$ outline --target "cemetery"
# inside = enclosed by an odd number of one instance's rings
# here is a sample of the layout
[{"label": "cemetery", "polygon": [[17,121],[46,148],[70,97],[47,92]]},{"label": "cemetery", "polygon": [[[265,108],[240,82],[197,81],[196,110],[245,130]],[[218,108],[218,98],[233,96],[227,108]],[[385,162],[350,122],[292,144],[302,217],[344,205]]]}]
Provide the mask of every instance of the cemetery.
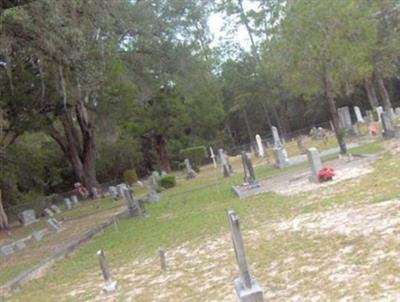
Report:
[{"label": "cemetery", "polygon": [[343,1],[302,0],[288,1],[237,0],[216,1],[0,0],[0,238],[0,301],[80,301],[84,302],[115,301],[221,301],[256,302],[279,301],[400,301],[400,92],[399,45],[400,10],[396,1],[347,0]]}]

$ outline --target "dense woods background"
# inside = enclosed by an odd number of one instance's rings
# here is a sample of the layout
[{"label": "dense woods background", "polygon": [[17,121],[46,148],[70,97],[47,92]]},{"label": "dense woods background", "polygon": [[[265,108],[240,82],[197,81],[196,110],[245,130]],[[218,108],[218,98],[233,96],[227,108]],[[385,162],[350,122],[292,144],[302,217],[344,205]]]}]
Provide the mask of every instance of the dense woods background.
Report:
[{"label": "dense woods background", "polygon": [[[240,150],[239,146],[252,144],[256,133],[265,139],[269,137],[271,125],[276,125],[283,136],[289,138],[299,133],[306,133],[313,126],[332,121],[337,130],[337,106],[358,105],[365,111],[380,105],[387,109],[399,105],[400,82],[399,55],[400,2],[396,0],[352,0],[340,1],[318,0],[252,0],[258,9],[246,10],[241,0],[208,1],[174,0],[119,1],[51,0],[11,1],[1,0],[0,67],[0,121],[1,163],[0,186],[4,208],[22,203],[33,202],[44,195],[69,190],[77,180],[90,188],[100,183],[120,181],[125,170],[135,169],[139,176],[146,176],[152,171],[177,169],[181,161],[180,150],[195,145],[222,147],[228,150]],[[221,47],[211,47],[212,38],[207,21],[215,11],[226,17],[226,25],[233,33],[238,25],[245,26],[251,42],[251,51],[244,50],[227,37]]]}]

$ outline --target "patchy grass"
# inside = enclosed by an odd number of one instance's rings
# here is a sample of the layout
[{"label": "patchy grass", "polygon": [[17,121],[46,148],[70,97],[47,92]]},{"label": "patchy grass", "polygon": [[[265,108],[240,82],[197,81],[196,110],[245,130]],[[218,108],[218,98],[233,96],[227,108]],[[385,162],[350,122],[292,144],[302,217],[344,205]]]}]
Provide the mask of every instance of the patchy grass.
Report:
[{"label": "patchy grass", "polygon": [[[398,249],[399,242],[390,236],[379,246],[379,234],[373,233],[367,238],[357,234],[350,237],[334,233],[330,235],[304,232],[285,232],[274,229],[276,223],[306,213],[321,212],[338,207],[351,207],[395,198],[400,192],[397,175],[400,162],[396,155],[384,154],[375,164],[375,172],[357,179],[339,183],[315,192],[306,193],[292,197],[285,197],[270,193],[263,194],[241,201],[232,194],[231,185],[241,182],[242,174],[239,157],[231,160],[236,174],[228,179],[222,178],[219,170],[215,171],[211,166],[204,167],[196,180],[186,180],[180,177],[177,187],[163,192],[159,203],[148,206],[149,217],[123,220],[81,248],[73,255],[57,264],[41,279],[31,282],[9,297],[8,301],[28,301],[33,295],[37,301],[106,301],[110,298],[99,294],[102,282],[95,253],[99,249],[104,249],[113,275],[120,283],[121,288],[112,300],[119,301],[154,301],[159,300],[176,301],[176,297],[184,301],[215,300],[220,301],[234,299],[231,283],[237,272],[226,220],[226,209],[234,208],[240,217],[251,271],[263,287],[267,300],[287,301],[291,299],[304,301],[317,297],[325,301],[341,299],[359,293],[361,297],[376,297],[398,280],[378,282],[386,277],[398,274],[395,257],[378,258],[379,248],[384,249],[384,255]],[[261,178],[289,172],[293,174],[307,163],[279,170],[267,165],[265,161],[259,161],[255,174]],[[166,276],[160,273],[156,250],[161,246],[166,249],[170,272]],[[354,149],[351,153],[375,153],[381,151],[380,142]]]}]

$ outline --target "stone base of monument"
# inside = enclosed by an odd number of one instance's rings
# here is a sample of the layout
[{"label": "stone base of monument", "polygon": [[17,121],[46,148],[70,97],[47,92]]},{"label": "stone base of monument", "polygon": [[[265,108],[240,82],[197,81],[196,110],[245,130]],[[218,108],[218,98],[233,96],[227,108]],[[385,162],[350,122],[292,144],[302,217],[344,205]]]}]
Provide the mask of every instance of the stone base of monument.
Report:
[{"label": "stone base of monument", "polygon": [[245,287],[243,283],[240,278],[236,278],[234,282],[234,286],[240,302],[264,302],[262,290],[257,282],[253,277],[251,281],[252,285],[250,289]]},{"label": "stone base of monument", "polygon": [[107,282],[103,288],[103,293],[108,294],[114,293],[117,289],[118,288],[117,283],[117,281],[109,281],[111,282]]},{"label": "stone base of monument", "polygon": [[232,188],[235,193],[240,199],[255,195],[255,194],[262,193],[264,190],[258,182],[256,182],[252,184],[244,184],[240,185],[232,186]]}]

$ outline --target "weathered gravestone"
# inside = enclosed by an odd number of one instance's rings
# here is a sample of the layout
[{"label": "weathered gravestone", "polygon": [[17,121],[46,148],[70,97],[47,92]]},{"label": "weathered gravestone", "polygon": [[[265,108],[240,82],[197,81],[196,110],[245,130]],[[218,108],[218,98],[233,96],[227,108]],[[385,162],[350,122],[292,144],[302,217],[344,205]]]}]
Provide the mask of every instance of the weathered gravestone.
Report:
[{"label": "weathered gravestone", "polygon": [[38,221],[36,218],[35,211],[32,209],[27,209],[29,210],[22,211],[19,215],[19,217],[23,226],[27,226],[34,223]]},{"label": "weathered gravestone", "polygon": [[217,168],[216,157],[215,155],[212,147],[209,147],[210,151],[210,158],[212,159],[214,168]]},{"label": "weathered gravestone", "polygon": [[119,184],[116,186],[118,194],[120,198],[125,198],[124,193],[125,189],[127,189],[128,188],[126,184],[124,183],[120,183],[122,184]]},{"label": "weathered gravestone", "polygon": [[76,195],[72,195],[71,198],[74,208],[76,206],[79,206],[80,205],[78,197]]},{"label": "weathered gravestone", "polygon": [[383,134],[384,138],[391,139],[389,138],[394,138],[398,136],[398,131],[394,125],[392,119],[389,112],[383,112],[381,115],[381,119],[383,127]]},{"label": "weathered gravestone", "polygon": [[282,168],[288,166],[290,163],[287,153],[286,149],[285,149],[279,136],[278,129],[274,126],[272,126],[271,129],[273,137],[273,150],[277,167]]},{"label": "weathered gravestone", "polygon": [[111,276],[105,256],[103,251],[99,250],[97,253],[97,256],[99,260],[99,263],[102,273],[105,284],[103,288],[103,292],[106,293],[112,293],[116,291],[117,289],[117,282],[112,280]]},{"label": "weathered gravestone", "polygon": [[150,176],[148,181],[149,185],[149,191],[147,195],[147,199],[149,203],[155,203],[159,201],[160,200],[160,196],[158,192],[159,188],[160,189],[158,181],[159,180],[159,176],[158,172],[154,171],[151,176]]},{"label": "weathered gravestone", "polygon": [[92,191],[92,195],[94,199],[96,199],[100,198],[100,195],[98,189],[95,187],[93,187],[91,191]]},{"label": "weathered gravestone", "polygon": [[16,250],[21,250],[25,248],[26,246],[26,242],[30,240],[31,240],[31,236],[29,236],[24,238],[23,238],[16,241],[14,245],[15,245]]},{"label": "weathered gravestone", "polygon": [[354,110],[357,120],[357,122],[362,123],[366,122],[365,121],[362,115],[360,108],[358,106],[354,106]]},{"label": "weathered gravestone", "polygon": [[60,208],[56,205],[51,205],[50,207],[52,211],[58,214],[62,212]]},{"label": "weathered gravestone", "polygon": [[70,199],[68,198],[64,198],[64,203],[66,208],[68,209],[72,209],[72,204]]},{"label": "weathered gravestone", "polygon": [[255,137],[257,145],[257,153],[258,157],[264,157],[265,153],[263,143],[262,145],[262,140],[260,136],[260,135],[257,134]]},{"label": "weathered gravestone", "polygon": [[246,152],[242,150],[241,155],[242,163],[244,171],[244,183],[251,184],[253,184],[255,181],[255,175],[252,163],[250,158],[248,157]]},{"label": "weathered gravestone", "polygon": [[141,208],[139,203],[134,197],[132,194],[131,189],[127,189],[129,188],[125,189],[124,190],[124,197],[127,203],[128,211],[129,216],[131,217],[140,216],[144,214]]},{"label": "weathered gravestone", "polygon": [[61,231],[61,225],[59,221],[54,218],[49,218],[47,221],[47,226],[49,230],[53,232],[57,232]]},{"label": "weathered gravestone", "polygon": [[400,116],[400,107],[396,107],[395,110],[395,115]]},{"label": "weathered gravestone", "polygon": [[354,135],[355,133],[352,124],[350,112],[349,107],[345,106],[345,107],[338,108],[337,111],[339,119],[339,128],[343,129],[349,134]]},{"label": "weathered gravestone", "polygon": [[185,166],[186,170],[186,179],[191,179],[196,177],[197,176],[196,172],[192,169],[189,159],[186,158],[184,161]]},{"label": "weathered gravestone", "polygon": [[114,186],[109,186],[108,190],[112,199],[116,200],[118,197],[118,192],[116,187]]},{"label": "weathered gravestone", "polygon": [[243,241],[240,228],[239,219],[235,212],[232,210],[228,210],[228,219],[230,227],[232,241],[239,270],[239,277],[234,280],[234,286],[237,294],[241,302],[264,302],[263,293],[260,287],[255,279],[250,275],[246,259]]},{"label": "weathered gravestone", "polygon": [[219,153],[220,161],[222,166],[223,172],[224,177],[230,177],[231,175],[231,169],[226,158],[223,148],[219,149]]},{"label": "weathered gravestone", "polygon": [[46,216],[50,218],[54,217],[54,215],[53,210],[52,212],[49,208],[45,208],[43,211],[45,215]]},{"label": "weathered gravestone", "polygon": [[7,256],[13,254],[15,252],[14,247],[14,245],[13,244],[10,244],[6,245],[0,246],[0,255],[5,256]]},{"label": "weathered gravestone", "polygon": [[379,106],[375,108],[375,110],[377,114],[379,122],[382,122],[381,117],[381,115],[384,111],[382,106]]},{"label": "weathered gravestone", "polygon": [[32,232],[32,238],[36,241],[40,241],[44,237],[46,230],[47,229],[41,229],[43,230],[39,230]]},{"label": "weathered gravestone", "polygon": [[318,150],[316,148],[312,147],[312,148],[307,149],[307,154],[308,160],[310,167],[311,171],[311,175],[310,180],[314,182],[319,182],[319,172],[322,168],[322,166]]}]

